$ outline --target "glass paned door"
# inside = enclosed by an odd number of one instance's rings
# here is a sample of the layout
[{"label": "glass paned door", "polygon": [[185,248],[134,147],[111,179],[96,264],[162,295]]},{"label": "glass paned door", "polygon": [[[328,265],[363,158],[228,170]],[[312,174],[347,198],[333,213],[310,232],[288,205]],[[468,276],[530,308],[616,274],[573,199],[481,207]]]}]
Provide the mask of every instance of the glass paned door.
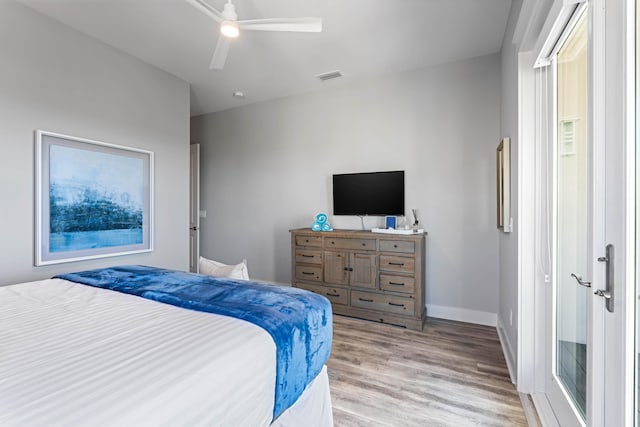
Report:
[{"label": "glass paned door", "polygon": [[587,125],[588,110],[587,51],[587,13],[583,14],[560,48],[556,56],[557,84],[557,129],[555,154],[556,174],[556,247],[555,292],[555,359],[554,374],[575,412],[584,420],[587,412],[587,351],[588,299],[590,295],[587,281],[590,276],[589,267],[589,183]]}]

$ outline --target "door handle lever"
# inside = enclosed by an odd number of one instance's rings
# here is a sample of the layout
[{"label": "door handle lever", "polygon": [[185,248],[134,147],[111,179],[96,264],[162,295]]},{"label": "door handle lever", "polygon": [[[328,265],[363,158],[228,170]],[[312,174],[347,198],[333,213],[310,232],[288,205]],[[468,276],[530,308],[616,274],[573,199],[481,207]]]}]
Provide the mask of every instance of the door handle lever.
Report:
[{"label": "door handle lever", "polygon": [[611,243],[606,246],[606,253],[604,257],[599,257],[598,262],[605,262],[605,270],[606,268],[605,276],[605,289],[599,289],[594,294],[605,298],[605,303],[606,309],[610,312],[614,312],[614,278],[615,280],[613,260],[614,262],[614,247]]},{"label": "door handle lever", "polygon": [[571,275],[574,279],[575,278],[579,285],[586,287],[591,287],[591,282],[589,281],[584,281],[580,275],[576,275],[575,273],[571,273]]}]

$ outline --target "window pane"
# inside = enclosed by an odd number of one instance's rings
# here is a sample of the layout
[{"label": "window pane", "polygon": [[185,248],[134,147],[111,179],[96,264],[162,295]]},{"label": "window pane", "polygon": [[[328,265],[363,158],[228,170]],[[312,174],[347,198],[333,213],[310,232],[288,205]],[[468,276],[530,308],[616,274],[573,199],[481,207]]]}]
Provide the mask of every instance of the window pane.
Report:
[{"label": "window pane", "polygon": [[587,274],[588,252],[588,205],[587,98],[587,38],[586,13],[584,13],[557,54],[557,106],[556,187],[557,203],[556,216],[557,231],[556,288],[556,361],[555,376],[584,420],[586,412],[587,303],[590,289],[580,286],[572,274],[580,278]]}]

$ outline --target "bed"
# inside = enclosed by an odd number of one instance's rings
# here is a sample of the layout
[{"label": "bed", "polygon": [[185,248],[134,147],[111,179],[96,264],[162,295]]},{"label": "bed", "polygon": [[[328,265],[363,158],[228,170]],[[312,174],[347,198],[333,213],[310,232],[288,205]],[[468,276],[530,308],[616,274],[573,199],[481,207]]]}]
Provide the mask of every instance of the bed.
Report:
[{"label": "bed", "polygon": [[[320,303],[321,315],[309,329],[305,339],[306,350],[293,346],[292,354],[307,351],[306,359],[314,359],[316,373],[311,369],[298,395],[289,396],[299,378],[283,377],[282,346],[268,330],[250,321],[215,312],[226,310],[204,308],[206,312],[177,306],[203,303],[188,298],[185,304],[180,292],[159,292],[158,283],[142,292],[121,277],[114,280],[113,268],[86,272],[97,283],[83,284],[75,275],[0,287],[0,426],[103,425],[169,426],[186,425],[229,426],[329,426],[333,425],[328,379],[325,363],[331,343],[331,304]],[[248,286],[280,302],[283,294],[300,293],[298,289],[214,279],[188,273],[170,272],[163,281],[197,279],[197,284],[214,293],[237,285],[243,293]],[[137,274],[148,267],[115,267],[117,273]],[[299,371],[299,359],[294,357],[283,371]],[[295,306],[278,303],[279,311],[285,312]],[[282,405],[283,394],[292,402]],[[283,384],[288,390],[277,395]],[[301,333],[293,327],[291,336]],[[307,294],[298,294],[304,301]]]}]

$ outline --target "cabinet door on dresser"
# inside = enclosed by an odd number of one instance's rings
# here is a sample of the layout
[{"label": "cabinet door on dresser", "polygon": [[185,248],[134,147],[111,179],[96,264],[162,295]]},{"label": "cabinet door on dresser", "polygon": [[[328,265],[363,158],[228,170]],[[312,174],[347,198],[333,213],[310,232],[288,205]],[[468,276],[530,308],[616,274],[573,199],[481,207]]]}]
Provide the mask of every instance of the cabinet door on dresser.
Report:
[{"label": "cabinet door on dresser", "polygon": [[350,285],[354,287],[376,288],[377,264],[376,260],[377,256],[373,254],[352,253],[350,256],[349,269],[350,281]]},{"label": "cabinet door on dresser", "polygon": [[348,263],[349,261],[349,254],[346,252],[324,251],[324,280],[326,283],[342,285],[348,285],[349,279]]},{"label": "cabinet door on dresser", "polygon": [[356,253],[329,251],[324,251],[324,281],[327,283],[348,286],[371,288],[376,288],[377,264],[375,254]]}]

